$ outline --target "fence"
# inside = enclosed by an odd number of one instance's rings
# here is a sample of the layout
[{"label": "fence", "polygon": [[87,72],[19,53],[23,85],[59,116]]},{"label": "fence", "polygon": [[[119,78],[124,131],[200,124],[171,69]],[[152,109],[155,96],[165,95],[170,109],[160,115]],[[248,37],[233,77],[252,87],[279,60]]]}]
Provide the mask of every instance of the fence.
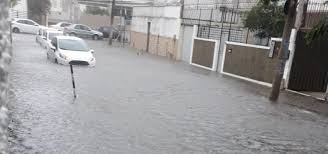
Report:
[{"label": "fence", "polygon": [[305,5],[306,11],[306,13],[303,28],[307,28],[308,29],[313,27],[314,26],[322,20],[323,18],[328,17],[328,1],[326,0],[307,0],[308,2],[306,6]]},{"label": "fence", "polygon": [[249,33],[248,29],[243,27],[242,20],[244,16],[246,11],[250,10],[251,8],[257,4],[257,0],[250,0],[246,1],[244,0],[240,0],[235,2],[229,1],[222,2],[218,3],[207,4],[201,3],[196,3],[192,4],[188,3],[184,5],[182,16],[182,25],[198,25],[198,30],[197,37],[210,39],[230,41],[237,42],[249,43],[248,41]]}]

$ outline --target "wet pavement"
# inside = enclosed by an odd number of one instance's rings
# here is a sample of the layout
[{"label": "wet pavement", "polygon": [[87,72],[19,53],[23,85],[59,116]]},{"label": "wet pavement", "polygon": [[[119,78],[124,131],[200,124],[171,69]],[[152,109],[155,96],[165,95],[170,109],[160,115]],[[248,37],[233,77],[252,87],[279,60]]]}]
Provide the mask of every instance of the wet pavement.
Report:
[{"label": "wet pavement", "polygon": [[328,153],[328,118],[314,113],[284,104],[272,104],[264,96],[257,93],[261,88],[229,78],[225,78],[211,73],[182,63],[171,61],[165,58],[145,54],[139,55],[130,49],[110,48],[102,41],[88,41],[90,46],[96,51],[97,66],[95,68],[75,67],[75,74],[78,97],[75,101],[73,95],[69,67],[55,64],[47,60],[45,52],[35,41],[34,35],[14,35],[14,58],[10,78],[12,88],[10,109],[12,120],[10,127],[10,153],[59,153],[63,154],[130,153],[150,154],[155,153],[161,154],[174,153],[178,154],[185,153]]}]

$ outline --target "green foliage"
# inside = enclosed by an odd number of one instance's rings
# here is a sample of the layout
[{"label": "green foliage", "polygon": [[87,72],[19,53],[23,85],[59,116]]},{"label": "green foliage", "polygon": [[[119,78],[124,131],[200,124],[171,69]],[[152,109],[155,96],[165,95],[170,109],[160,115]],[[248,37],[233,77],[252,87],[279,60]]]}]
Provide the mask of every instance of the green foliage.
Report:
[{"label": "green foliage", "polygon": [[85,11],[83,11],[87,14],[98,15],[109,15],[109,13],[107,9],[101,9],[100,7],[92,6],[87,6]]},{"label": "green foliage", "polygon": [[257,5],[250,10],[250,11],[246,13],[246,17],[244,20],[244,26],[248,28],[251,32],[256,32],[256,36],[260,38],[273,37],[281,37],[282,35],[285,21],[283,11],[283,6],[278,4],[280,3],[276,0],[261,0],[263,1],[259,1]]},{"label": "green foliage", "polygon": [[328,37],[328,17],[326,17],[322,19],[317,25],[312,28],[310,32],[307,33],[305,37],[307,44],[309,44],[314,41],[316,40],[327,39]]}]

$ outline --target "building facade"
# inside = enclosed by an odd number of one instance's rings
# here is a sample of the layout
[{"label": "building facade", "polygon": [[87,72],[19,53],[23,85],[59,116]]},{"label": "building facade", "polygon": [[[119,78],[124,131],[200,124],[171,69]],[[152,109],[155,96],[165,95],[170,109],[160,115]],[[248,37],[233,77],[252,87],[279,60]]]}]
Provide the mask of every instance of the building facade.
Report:
[{"label": "building facade", "polygon": [[56,23],[65,21],[66,22],[76,23],[79,21],[80,15],[80,9],[77,0],[51,0],[51,4],[52,4],[50,12],[48,16],[48,23],[50,24],[54,24]]},{"label": "building facade", "polygon": [[139,6],[133,8],[133,14],[131,26],[131,46],[139,50],[144,51],[148,51],[150,53],[162,56],[165,56],[176,59],[177,55],[178,44],[179,36],[179,32],[181,23],[180,14],[181,8],[180,4],[175,1],[170,1],[170,3],[165,2],[162,0],[154,1],[154,5],[150,6]]},{"label": "building facade", "polygon": [[11,8],[9,10],[9,16],[11,19],[14,18],[26,18],[28,17],[27,0],[20,0],[20,2],[19,0],[15,6],[11,6]]}]

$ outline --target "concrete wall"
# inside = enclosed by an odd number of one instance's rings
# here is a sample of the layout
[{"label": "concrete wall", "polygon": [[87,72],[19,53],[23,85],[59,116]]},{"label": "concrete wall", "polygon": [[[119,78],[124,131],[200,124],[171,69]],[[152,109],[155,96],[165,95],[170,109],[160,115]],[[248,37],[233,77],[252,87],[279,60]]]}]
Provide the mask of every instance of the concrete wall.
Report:
[{"label": "concrete wall", "polygon": [[227,42],[226,44],[226,48],[224,56],[223,68],[223,72],[235,75],[253,80],[270,84],[272,83],[275,69],[277,65],[278,59],[278,55],[277,57],[279,46],[280,48],[280,43],[275,43],[273,58],[268,57],[270,49],[270,47],[251,45],[239,43]]},{"label": "concrete wall", "polygon": [[[109,26],[110,24],[110,16],[93,15],[89,14],[82,14],[78,23],[87,25],[92,28],[97,28],[101,26]],[[114,17],[114,24],[115,26],[120,24],[121,22],[121,21],[120,17]],[[127,29],[129,28],[128,26]]]},{"label": "concrete wall", "polygon": [[[153,54],[161,56],[165,56],[176,59],[177,55],[178,41],[177,39],[165,37],[158,35],[150,35],[149,52]],[[131,40],[130,45],[135,48],[142,51],[146,51],[147,38],[147,34],[138,32],[134,32],[132,31],[130,35],[131,36]]]}]

